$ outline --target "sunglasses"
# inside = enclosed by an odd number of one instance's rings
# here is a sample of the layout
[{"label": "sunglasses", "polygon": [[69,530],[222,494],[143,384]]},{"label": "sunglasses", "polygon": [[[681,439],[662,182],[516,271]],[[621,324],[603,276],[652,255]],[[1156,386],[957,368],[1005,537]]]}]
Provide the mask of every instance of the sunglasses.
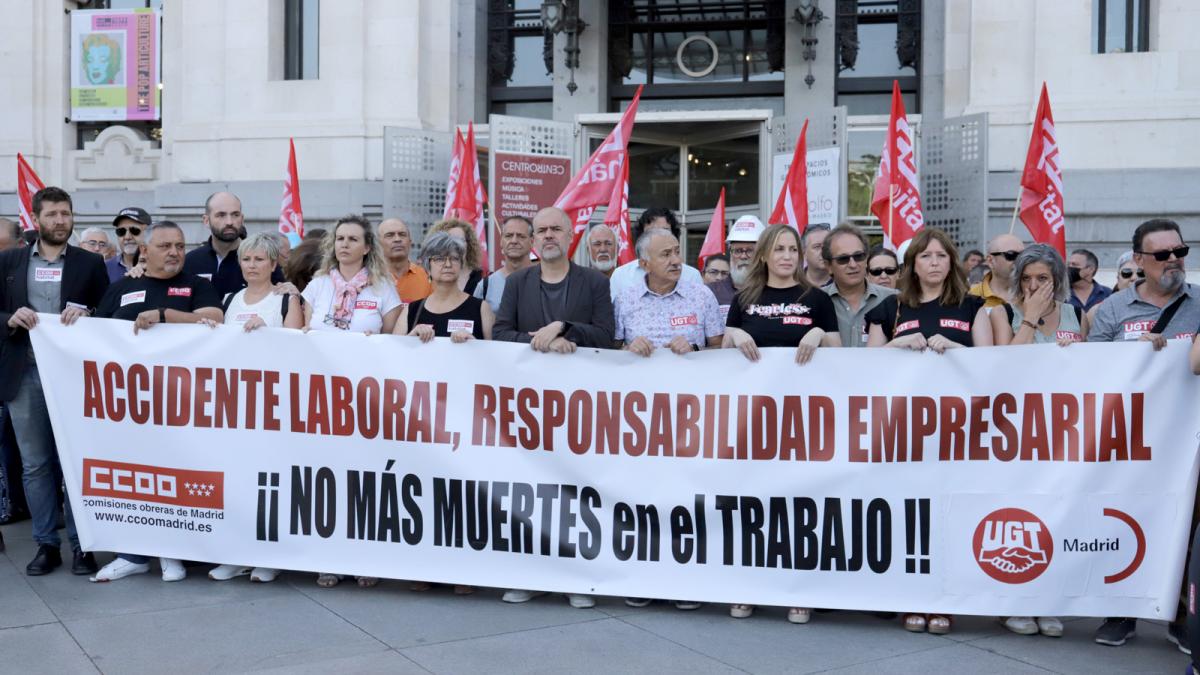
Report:
[{"label": "sunglasses", "polygon": [[128,233],[135,237],[140,236],[143,230],[137,227],[118,227],[114,230],[117,237],[124,237],[128,231]]},{"label": "sunglasses", "polygon": [[[1129,268],[1120,270],[1119,275],[1120,273],[1121,278],[1126,279],[1132,278],[1134,276],[1135,270]],[[1139,278],[1144,278],[1145,272],[1141,269],[1137,269],[1136,273]]]},{"label": "sunglasses", "polygon": [[841,255],[831,258],[832,261],[840,266],[845,266],[852,260],[857,263],[863,263],[867,258],[867,253],[862,251],[851,254]]},{"label": "sunglasses", "polygon": [[898,271],[898,267],[882,267],[878,268],[869,268],[868,273],[872,276],[877,276],[886,275],[890,276],[895,275]]},{"label": "sunglasses", "polygon": [[1001,251],[989,253],[990,256],[999,256],[1003,257],[1006,261],[1012,262],[1016,260],[1020,253],[1019,251]]},{"label": "sunglasses", "polygon": [[1188,246],[1184,245],[1177,248],[1153,252],[1137,251],[1139,254],[1152,256],[1157,262],[1167,262],[1173,254],[1176,259],[1182,260],[1187,256],[1190,250]]}]

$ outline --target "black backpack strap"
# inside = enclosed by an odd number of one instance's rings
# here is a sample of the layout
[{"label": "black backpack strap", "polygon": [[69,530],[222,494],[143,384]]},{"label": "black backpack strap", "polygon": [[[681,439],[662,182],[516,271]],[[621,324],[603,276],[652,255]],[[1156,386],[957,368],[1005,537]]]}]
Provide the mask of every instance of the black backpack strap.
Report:
[{"label": "black backpack strap", "polygon": [[1162,334],[1166,327],[1172,319],[1182,304],[1187,300],[1188,296],[1186,290],[1183,294],[1173,302],[1166,307],[1159,316],[1154,326],[1150,331],[1151,334]]},{"label": "black backpack strap", "polygon": [[1071,305],[1074,310],[1078,324],[1079,323],[1081,327],[1083,323],[1082,319],[1083,317],[1083,312],[1082,308],[1073,304]]},{"label": "black backpack strap", "polygon": [[1011,326],[1015,318],[1015,313],[1013,308],[1008,302],[1003,305],[1008,321],[1008,325]]},{"label": "black backpack strap", "polygon": [[236,292],[233,292],[226,294],[222,304],[222,312],[223,314],[227,313],[235,296],[236,296]]}]

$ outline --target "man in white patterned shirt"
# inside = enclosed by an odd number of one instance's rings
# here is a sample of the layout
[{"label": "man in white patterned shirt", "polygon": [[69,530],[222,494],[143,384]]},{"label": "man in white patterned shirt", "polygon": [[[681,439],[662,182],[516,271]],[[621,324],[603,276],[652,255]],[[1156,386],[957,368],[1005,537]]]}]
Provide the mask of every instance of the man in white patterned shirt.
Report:
[{"label": "man in white patterned shirt", "polygon": [[616,327],[615,338],[617,346],[647,357],[657,348],[664,347],[679,355],[705,348],[719,348],[724,331],[724,325],[715,296],[704,285],[680,281],[683,263],[678,239],[669,230],[653,229],[645,232],[635,244],[640,266],[646,273],[644,278],[624,291],[617,299],[615,310]]}]

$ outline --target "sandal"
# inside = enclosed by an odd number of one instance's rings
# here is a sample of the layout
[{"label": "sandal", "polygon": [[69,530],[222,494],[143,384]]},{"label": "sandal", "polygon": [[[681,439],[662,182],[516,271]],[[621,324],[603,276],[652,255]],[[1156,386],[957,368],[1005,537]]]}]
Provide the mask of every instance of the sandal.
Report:
[{"label": "sandal", "polygon": [[472,594],[476,592],[476,588],[474,586],[466,585],[455,585],[453,589],[454,594],[459,596],[468,595]]},{"label": "sandal", "polygon": [[326,588],[331,588],[339,584],[342,579],[341,575],[326,573],[320,573],[316,582],[319,587]]},{"label": "sandal", "polygon": [[927,622],[925,616],[920,614],[911,614],[904,614],[903,621],[903,625],[906,630],[911,632],[918,633],[925,632],[927,627]]},{"label": "sandal", "polygon": [[755,606],[746,604],[734,604],[730,606],[730,617],[741,619],[750,617],[753,613]]},{"label": "sandal", "polygon": [[797,624],[805,624],[809,622],[811,618],[812,611],[808,608],[793,607],[788,609],[787,619],[790,623]]},{"label": "sandal", "polygon": [[360,588],[368,588],[376,586],[380,582],[380,578],[360,576],[356,578],[357,583]]},{"label": "sandal", "polygon": [[947,615],[940,615],[932,614],[928,616],[927,625],[929,634],[942,635],[948,634],[951,630],[952,624],[952,617]]}]

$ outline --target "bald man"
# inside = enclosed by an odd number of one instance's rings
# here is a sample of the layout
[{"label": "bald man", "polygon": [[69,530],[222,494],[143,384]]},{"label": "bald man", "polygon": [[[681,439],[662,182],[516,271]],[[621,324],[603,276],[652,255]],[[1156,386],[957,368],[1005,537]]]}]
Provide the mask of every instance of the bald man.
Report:
[{"label": "bald man", "polygon": [[[230,192],[216,192],[209,196],[205,204],[205,212],[202,219],[203,224],[209,228],[211,236],[199,247],[189,252],[185,257],[183,272],[210,280],[222,298],[245,287],[245,283],[238,259],[237,250],[246,233],[241,200]],[[283,281],[282,270],[277,266],[272,275],[272,282],[278,283]]]},{"label": "bald man", "polygon": [[412,242],[408,225],[398,218],[390,218],[382,221],[378,227],[378,237],[390,270],[394,278],[396,290],[402,301],[406,304],[423,299],[433,291],[427,272],[421,267],[410,262]]},{"label": "bald man", "polygon": [[1025,249],[1025,244],[1016,236],[1009,234],[1001,234],[988,243],[986,261],[990,269],[981,282],[971,287],[969,293],[984,298],[986,308],[991,309],[1012,301],[1013,293],[1011,278],[1016,258]]}]

